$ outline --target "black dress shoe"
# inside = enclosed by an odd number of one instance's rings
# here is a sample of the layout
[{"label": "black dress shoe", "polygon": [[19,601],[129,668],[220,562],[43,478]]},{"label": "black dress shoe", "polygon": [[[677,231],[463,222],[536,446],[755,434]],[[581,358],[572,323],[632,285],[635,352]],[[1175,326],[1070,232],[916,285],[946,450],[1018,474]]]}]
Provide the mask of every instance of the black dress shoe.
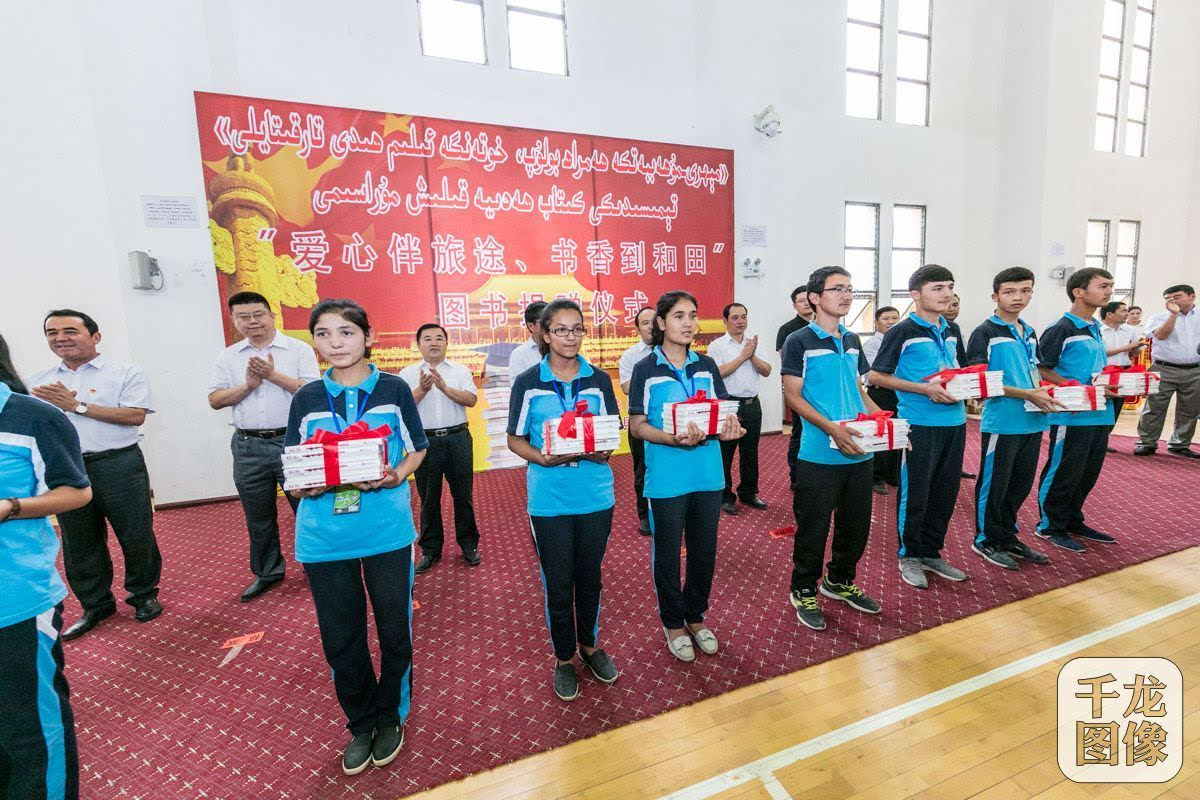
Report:
[{"label": "black dress shoe", "polygon": [[415,568],[415,573],[420,574],[429,570],[441,559],[441,555],[428,552],[423,552]]},{"label": "black dress shoe", "polygon": [[639,520],[639,532],[643,535],[651,535],[651,530],[648,518],[642,516]]},{"label": "black dress shoe", "polygon": [[472,548],[463,552],[463,557],[469,566],[476,566],[480,564],[482,559],[481,556],[476,548]]},{"label": "black dress shoe", "polygon": [[757,495],[750,499],[743,499],[741,502],[750,507],[760,510],[764,510],[768,508],[768,505],[757,496]]},{"label": "black dress shoe", "polygon": [[283,577],[277,578],[257,578],[244,589],[240,596],[240,602],[249,602],[264,593],[283,580]]},{"label": "black dress shoe", "polygon": [[739,512],[734,502],[731,501],[722,503],[721,510],[725,513],[731,515],[737,515]]},{"label": "black dress shoe", "polygon": [[966,471],[962,471],[961,476],[964,479],[977,479],[977,474]]},{"label": "black dress shoe", "polygon": [[78,620],[63,631],[61,636],[64,641],[71,640],[82,636],[90,631],[101,621],[115,614],[115,608],[102,609],[104,610],[85,611]]},{"label": "black dress shoe", "polygon": [[1200,459],[1200,454],[1188,448],[1168,448],[1168,453],[1175,455],[1196,459]]},{"label": "black dress shoe", "polygon": [[137,622],[146,622],[152,620],[161,615],[163,608],[160,602],[155,598],[151,598],[138,603],[135,607],[135,618]]},{"label": "black dress shoe", "polygon": [[1151,455],[1155,453],[1157,447],[1138,444],[1133,448],[1133,455],[1138,456],[1142,456]]}]

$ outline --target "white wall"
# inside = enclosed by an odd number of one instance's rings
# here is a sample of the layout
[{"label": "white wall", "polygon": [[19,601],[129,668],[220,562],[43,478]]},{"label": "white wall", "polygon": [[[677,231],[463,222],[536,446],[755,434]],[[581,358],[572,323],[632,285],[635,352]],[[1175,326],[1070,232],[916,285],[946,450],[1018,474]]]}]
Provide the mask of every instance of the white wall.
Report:
[{"label": "white wall", "polygon": [[[736,151],[736,222],[768,226],[769,248],[736,254],[764,257],[765,278],[737,281],[737,293],[766,342],[791,314],[786,294],[817,265],[841,262],[844,201],[919,203],[928,206],[927,258],[955,269],[968,327],[989,312],[990,276],[1000,267],[1022,262],[1045,274],[1050,241],[1067,244],[1067,263],[1081,263],[1085,220],[1098,215],[1143,220],[1139,297],[1147,306],[1161,287],[1196,269],[1186,259],[1200,241],[1197,171],[1197,52],[1200,10],[1188,0],[1159,0],[1148,157],[1135,159],[1091,152],[1101,5],[1092,0],[934,0],[932,127],[916,128],[843,116],[845,6],[842,0],[651,3],[628,0],[569,0],[570,78],[507,70],[503,0],[486,0],[490,67],[420,57],[414,0],[365,0],[351,5],[299,0],[74,3],[6,5],[0,13],[3,29],[18,32],[0,58],[5,74],[32,77],[8,82],[11,124],[0,128],[4,165],[2,283],[9,305],[1,328],[24,371],[52,361],[40,334],[41,314],[52,305],[82,305],[101,321],[107,353],[141,362],[150,375],[159,412],[144,428],[152,478],[160,503],[232,494],[225,415],[209,411],[204,396],[209,364],[222,343],[207,230],[148,230],[140,221],[140,194],[189,195],[203,202],[192,92],[201,90],[730,148]],[[125,253],[145,249],[159,258],[167,281],[159,294],[129,289]],[[784,119],[784,134],[770,141],[751,130],[751,116],[772,102]],[[1045,283],[1032,319],[1045,325],[1062,309],[1061,289]],[[763,391],[766,420],[780,419],[777,382]]]}]

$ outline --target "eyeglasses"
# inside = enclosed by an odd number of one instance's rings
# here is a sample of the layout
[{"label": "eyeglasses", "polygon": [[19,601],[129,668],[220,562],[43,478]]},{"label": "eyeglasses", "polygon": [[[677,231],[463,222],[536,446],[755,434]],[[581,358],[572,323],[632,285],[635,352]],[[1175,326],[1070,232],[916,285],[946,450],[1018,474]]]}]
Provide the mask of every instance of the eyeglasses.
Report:
[{"label": "eyeglasses", "polygon": [[821,290],[821,293],[828,292],[832,292],[849,295],[853,294],[854,290],[852,286],[836,285],[838,286],[827,287]]},{"label": "eyeglasses", "polygon": [[560,326],[548,330],[552,335],[558,338],[567,338],[572,335],[576,338],[584,338],[587,334],[587,330],[582,326],[577,326],[570,328],[564,326]]},{"label": "eyeglasses", "polygon": [[234,315],[234,319],[240,322],[257,321],[263,320],[270,316],[270,313],[266,311],[257,311],[250,314],[241,313]]}]

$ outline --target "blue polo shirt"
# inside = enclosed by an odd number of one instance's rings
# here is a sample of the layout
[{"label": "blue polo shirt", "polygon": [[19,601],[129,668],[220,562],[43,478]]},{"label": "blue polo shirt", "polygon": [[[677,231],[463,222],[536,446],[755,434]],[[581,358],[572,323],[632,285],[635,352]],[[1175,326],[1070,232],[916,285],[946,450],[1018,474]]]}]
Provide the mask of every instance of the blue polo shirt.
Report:
[{"label": "blue polo shirt", "polygon": [[[1011,325],[994,314],[978,326],[972,333],[967,346],[968,361],[971,365],[986,364],[988,371],[1002,371],[1004,386],[1028,390],[1037,388],[1041,379],[1037,369],[1039,345],[1035,330],[1023,320]],[[1025,434],[1045,431],[1048,426],[1047,413],[1025,411],[1024,400],[1001,396],[986,399],[982,415],[981,430],[986,433],[999,434]]]},{"label": "blue polo shirt", "polygon": [[[684,368],[680,371],[667,359],[658,345],[636,365],[630,380],[629,415],[645,415],[652,426],[661,430],[663,426],[663,404],[686,400],[699,390],[705,391],[708,398],[727,399],[728,395],[717,365],[710,357],[696,353],[689,348]],[[720,445],[717,436],[711,436],[701,445],[689,448],[645,442],[646,468],[644,494],[646,498],[671,498],[694,492],[721,490],[725,488]]]},{"label": "blue polo shirt", "polygon": [[[525,371],[516,378],[512,387],[509,408],[508,434],[527,438],[540,451],[544,444],[544,423],[574,409],[577,399],[584,400],[593,415],[613,415],[619,413],[610,375],[594,368],[579,355],[579,372],[575,380],[567,384],[555,378],[546,355],[537,367]],[[615,502],[613,474],[609,465],[581,459],[577,462],[551,467],[530,463],[527,470],[527,511],[530,516],[559,516],[589,514],[613,507]]]},{"label": "blue polo shirt", "polygon": [[[84,488],[90,485],[82,460],[78,434],[63,412],[49,404],[26,395],[13,393],[6,384],[0,383],[0,498],[23,498],[34,497],[61,486]],[[59,541],[47,517],[0,521],[0,628],[28,620],[54,607],[66,597],[67,590],[55,567]]]},{"label": "blue polo shirt", "polygon": [[[927,376],[948,368],[958,368],[966,364],[966,355],[957,324],[940,317],[936,326],[911,313],[908,317],[891,328],[885,335],[871,369],[882,373],[893,374],[899,379],[919,383]],[[926,395],[897,390],[899,416],[906,419],[913,425],[940,427],[963,425],[966,420],[965,403],[939,404],[932,401]]]},{"label": "blue polo shirt", "polygon": [[[1100,323],[1094,319],[1084,320],[1068,311],[1056,322],[1044,330],[1041,339],[1039,365],[1055,371],[1068,380],[1075,380],[1084,385],[1090,384],[1095,374],[1101,371],[1107,363],[1107,350],[1100,331]],[[1079,412],[1061,412],[1048,414],[1050,425],[1082,426],[1111,425],[1113,420],[1112,408],[1107,406],[1103,410]]]},{"label": "blue polo shirt", "polygon": [[[788,336],[783,349],[781,374],[803,378],[802,397],[824,417],[833,421],[852,419],[867,410],[861,396],[859,377],[870,370],[857,335],[839,324],[838,329],[840,336],[835,336],[814,322]],[[855,463],[870,459],[873,455],[846,456],[839,449],[831,448],[829,435],[804,420],[798,459],[814,463],[839,465]]]},{"label": "blue polo shirt", "polygon": [[[391,428],[387,441],[389,463],[395,468],[409,453],[425,450],[429,446],[408,384],[396,375],[381,372],[372,364],[370,375],[357,386],[344,386],[332,380],[332,369],[326,372],[323,380],[306,384],[293,396],[284,446],[291,446],[307,440],[317,430],[339,431],[361,419],[372,429],[385,425]],[[301,499],[296,515],[295,556],[300,563],[323,562],[365,557],[406,547],[417,539],[411,511],[409,483],[406,479],[398,487],[362,492],[359,512],[334,515],[334,491],[328,491],[318,497]]]}]

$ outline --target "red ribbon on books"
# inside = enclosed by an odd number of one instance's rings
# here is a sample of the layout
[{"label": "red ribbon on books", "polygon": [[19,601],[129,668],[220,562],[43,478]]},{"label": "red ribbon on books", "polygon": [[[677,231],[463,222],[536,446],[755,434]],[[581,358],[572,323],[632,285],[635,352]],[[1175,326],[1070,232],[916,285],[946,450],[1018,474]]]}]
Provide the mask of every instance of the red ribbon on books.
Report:
[{"label": "red ribbon on books", "polygon": [[337,486],[341,484],[340,468],[338,462],[338,443],[344,441],[371,439],[383,439],[383,458],[387,461],[387,438],[392,432],[390,426],[385,425],[370,430],[366,421],[361,420],[345,428],[341,433],[323,429],[316,430],[304,444],[322,444],[326,486]]},{"label": "red ribbon on books", "polygon": [[594,416],[588,409],[587,402],[583,400],[576,400],[574,410],[564,413],[560,420],[557,431],[560,437],[572,439],[577,436],[577,419],[584,441],[584,453],[590,453],[595,452],[595,441]]},{"label": "red ribbon on books", "polygon": [[987,364],[977,364],[962,368],[948,368],[927,376],[921,380],[928,381],[938,381],[944,384],[958,375],[978,374],[980,386],[980,399],[984,399],[989,397],[986,381],[984,374],[987,370]]},{"label": "red ribbon on books", "polygon": [[1056,385],[1048,381],[1042,380],[1039,385],[1045,387],[1050,387],[1049,393],[1052,397],[1055,396],[1055,389],[1060,386],[1080,386],[1084,389],[1084,393],[1088,400],[1092,410],[1098,410],[1098,404],[1096,386],[1088,384],[1082,384],[1076,380],[1068,380]]},{"label": "red ribbon on books", "polygon": [[894,449],[894,424],[892,411],[881,410],[870,414],[860,411],[854,420],[845,420],[838,423],[843,426],[851,422],[876,421],[876,436],[882,436],[886,434],[888,443],[888,449]]},{"label": "red ribbon on books", "polygon": [[716,399],[709,399],[704,389],[698,389],[693,396],[684,401],[675,403],[672,408],[672,421],[675,432],[679,432],[678,420],[677,416],[679,407],[683,405],[706,405],[709,410],[706,435],[714,435],[718,433],[720,418],[720,401]]},{"label": "red ribbon on books", "polygon": [[1125,368],[1115,365],[1104,366],[1094,382],[1098,385],[1113,387],[1118,386],[1120,374],[1138,374],[1142,376],[1144,383],[1143,393],[1149,395],[1151,380],[1161,380],[1157,374],[1148,371],[1145,364],[1136,364]]}]

